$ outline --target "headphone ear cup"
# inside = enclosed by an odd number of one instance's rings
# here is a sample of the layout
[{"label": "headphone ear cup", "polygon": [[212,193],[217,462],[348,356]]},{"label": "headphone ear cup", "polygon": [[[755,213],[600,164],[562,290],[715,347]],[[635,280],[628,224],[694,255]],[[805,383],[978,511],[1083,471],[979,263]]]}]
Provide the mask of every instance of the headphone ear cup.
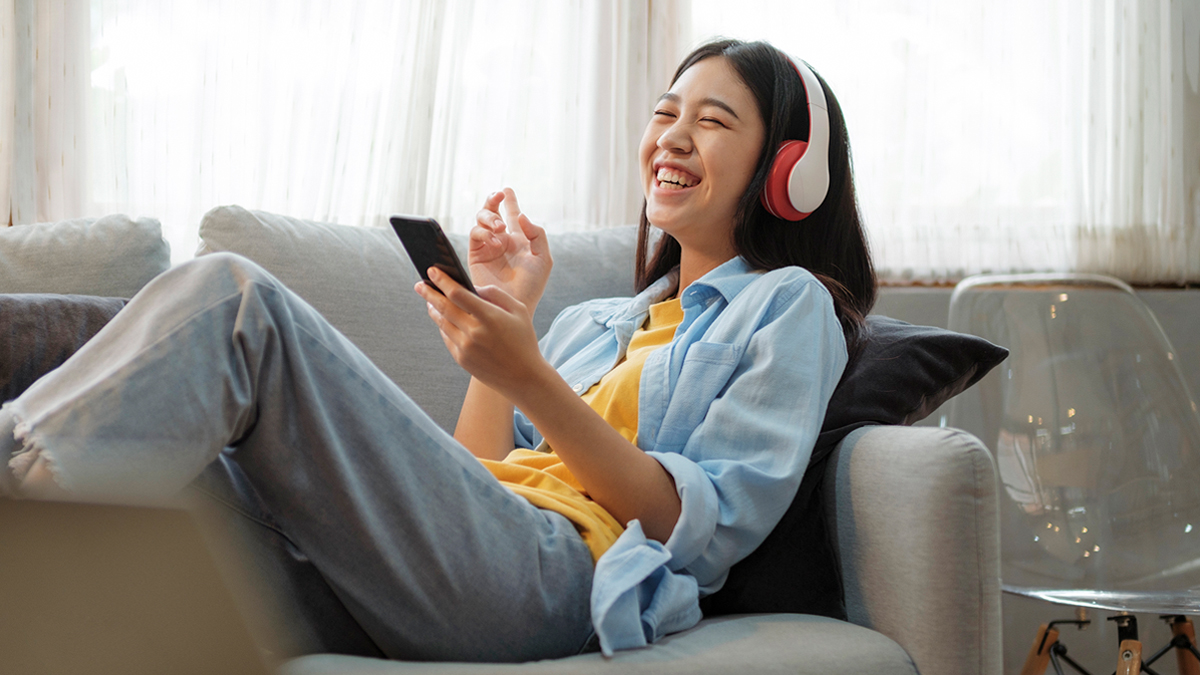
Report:
[{"label": "headphone ear cup", "polygon": [[773,161],[761,199],[762,204],[772,216],[795,222],[803,219],[810,214],[797,210],[790,200],[789,184],[792,179],[793,170],[804,156],[808,146],[807,142],[796,140],[788,140],[781,144]]}]

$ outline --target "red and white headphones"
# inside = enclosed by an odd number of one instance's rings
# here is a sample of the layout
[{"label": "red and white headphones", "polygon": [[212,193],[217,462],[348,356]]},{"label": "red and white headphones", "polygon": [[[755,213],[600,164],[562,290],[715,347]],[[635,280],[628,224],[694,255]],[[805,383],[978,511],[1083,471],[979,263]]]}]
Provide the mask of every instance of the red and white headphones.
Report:
[{"label": "red and white headphones", "polygon": [[826,100],[821,84],[810,68],[803,61],[787,56],[800,78],[807,97],[810,126],[808,141],[788,140],[781,144],[774,159],[761,200],[768,212],[777,217],[790,221],[799,221],[811,214],[823,201],[827,193],[830,180],[828,164],[829,139],[830,133]]}]

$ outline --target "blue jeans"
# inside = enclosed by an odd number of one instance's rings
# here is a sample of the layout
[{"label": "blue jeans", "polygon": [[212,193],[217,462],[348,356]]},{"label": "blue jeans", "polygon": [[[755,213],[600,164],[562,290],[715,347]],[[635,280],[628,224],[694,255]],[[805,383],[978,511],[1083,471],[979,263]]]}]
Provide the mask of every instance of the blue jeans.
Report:
[{"label": "blue jeans", "polygon": [[46,376],[0,412],[0,430],[16,428],[0,440],[0,458],[42,456],[63,488],[82,499],[137,503],[168,500],[190,486],[227,506],[251,541],[251,554],[289,608],[302,649],[370,653],[408,660],[519,661],[565,656],[583,650],[591,637],[589,602],[593,566],[590,553],[569,520],[536,508],[504,487],[311,307],[255,264],[232,255],[216,253],[175,268],[151,282],[108,326],[64,365]]}]

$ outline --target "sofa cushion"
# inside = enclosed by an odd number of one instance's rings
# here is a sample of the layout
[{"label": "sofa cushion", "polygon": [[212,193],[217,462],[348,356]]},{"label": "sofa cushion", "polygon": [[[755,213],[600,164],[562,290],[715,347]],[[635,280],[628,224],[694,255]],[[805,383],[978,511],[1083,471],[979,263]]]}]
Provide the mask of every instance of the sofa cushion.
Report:
[{"label": "sofa cushion", "polygon": [[977,337],[933,327],[917,326],[874,314],[868,318],[865,344],[846,369],[832,396],[816,446],[798,493],[780,522],[760,547],[733,567],[723,588],[701,602],[706,615],[759,612],[802,612],[845,618],[839,564],[819,493],[829,452],[850,432],[864,426],[881,424],[910,425],[921,420],[946,401],[980,380],[1008,355],[1008,350]]},{"label": "sofa cushion", "polygon": [[93,336],[126,304],[126,299],[71,295],[29,294],[0,295],[0,402],[15,398],[42,375],[60,365]]},{"label": "sofa cushion", "polygon": [[[224,205],[207,212],[200,225],[201,253],[224,251],[240,254],[258,263],[306,300],[357,346],[443,428],[453,430],[469,378],[453,361],[424,309],[424,302],[412,289],[419,277],[391,228],[369,228],[316,222]],[[561,309],[593,297],[632,294],[632,263],[635,234],[632,227],[557,235],[550,240],[555,263],[547,290],[534,316],[535,329],[542,335]],[[466,235],[449,235],[460,256],[465,260]]]},{"label": "sofa cushion", "polygon": [[599,674],[724,674],[741,672],[800,673],[871,673],[875,675],[912,675],[918,671],[907,654],[897,643],[879,633],[851,624],[820,617],[776,614],[709,619],[686,631],[665,637],[651,648],[621,652],[608,659],[595,652],[562,659],[516,664],[429,663],[396,662],[361,657],[326,655],[305,656],[286,663],[277,670],[279,675],[413,675],[420,673],[443,675],[481,675],[527,673],[574,675]]},{"label": "sofa cushion", "polygon": [[37,293],[76,294],[115,297],[131,297],[151,279],[170,266],[170,248],[162,236],[160,222],[147,218],[133,219],[123,215],[111,215],[99,218],[88,218],[49,223],[0,227],[0,293]]}]

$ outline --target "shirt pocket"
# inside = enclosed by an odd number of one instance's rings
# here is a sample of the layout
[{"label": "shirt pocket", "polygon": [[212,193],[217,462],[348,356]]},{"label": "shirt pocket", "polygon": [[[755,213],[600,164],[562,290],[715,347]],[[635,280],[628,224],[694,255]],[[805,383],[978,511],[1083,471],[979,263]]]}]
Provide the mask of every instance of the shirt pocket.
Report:
[{"label": "shirt pocket", "polygon": [[702,341],[692,344],[688,349],[659,432],[657,445],[659,450],[678,450],[685,444],[689,436],[703,420],[711,403],[726,386],[740,359],[740,349],[734,344]]}]

